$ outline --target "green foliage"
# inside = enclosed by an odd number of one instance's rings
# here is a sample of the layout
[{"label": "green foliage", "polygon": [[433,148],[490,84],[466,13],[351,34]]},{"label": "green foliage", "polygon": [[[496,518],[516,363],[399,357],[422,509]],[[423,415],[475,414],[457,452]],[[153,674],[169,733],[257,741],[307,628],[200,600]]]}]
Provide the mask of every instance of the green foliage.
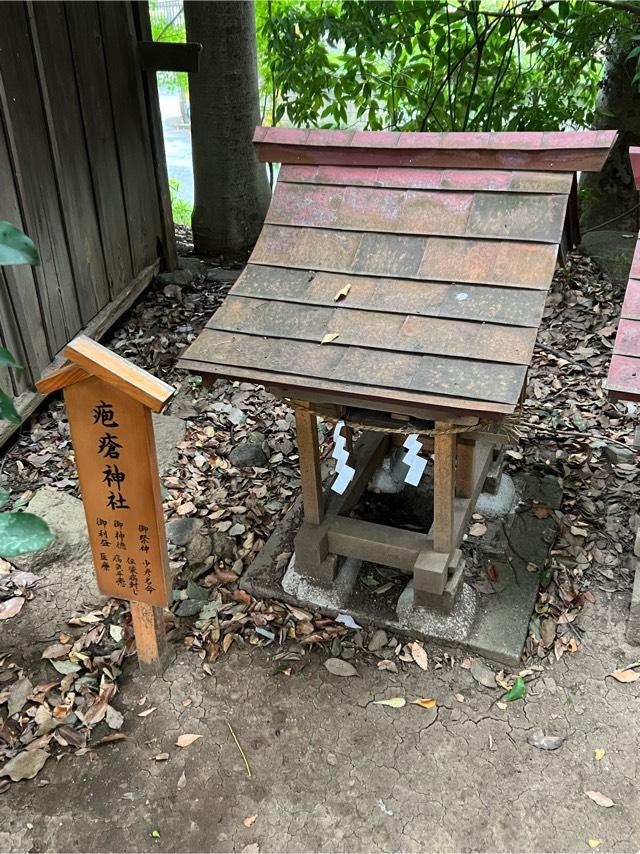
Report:
[{"label": "green foliage", "polygon": [[53,542],[54,537],[45,522],[34,514],[23,512],[1,512],[0,517],[0,555],[5,558],[12,557],[44,548]]},{"label": "green foliage", "polygon": [[629,48],[639,17],[604,0],[565,2],[470,0],[449,3],[444,0],[309,0],[295,3],[284,0],[257,0],[259,59],[265,97],[265,122],[307,126],[430,131],[497,130],[527,130],[593,126],[597,95],[608,50]]},{"label": "green foliage", "polygon": [[40,261],[38,251],[30,238],[25,235],[22,231],[10,223],[5,221],[0,221],[0,266],[12,265],[35,264],[39,264]]},{"label": "green foliage", "polygon": [[[43,548],[51,543],[54,537],[45,522],[33,514],[22,512],[0,512],[0,556],[5,557],[12,557]],[[0,222],[0,266],[19,264],[40,264],[40,259],[35,245],[20,229],[7,222]],[[12,398],[0,389],[0,419],[20,423],[21,419],[15,408]],[[6,348],[0,346],[0,368],[18,367],[14,357]],[[4,507],[10,498],[10,493],[0,487],[0,507]]]},{"label": "green foliage", "polygon": [[174,179],[169,179],[171,202],[173,220],[177,224],[183,225],[191,227],[192,205],[181,196],[179,192],[180,188],[179,182]]}]

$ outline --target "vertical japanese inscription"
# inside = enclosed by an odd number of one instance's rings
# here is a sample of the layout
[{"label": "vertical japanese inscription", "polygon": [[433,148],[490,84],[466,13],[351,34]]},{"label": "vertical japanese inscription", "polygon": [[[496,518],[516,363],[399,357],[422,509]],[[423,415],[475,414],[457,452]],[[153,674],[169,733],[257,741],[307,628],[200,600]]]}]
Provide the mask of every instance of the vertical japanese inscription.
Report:
[{"label": "vertical japanese inscription", "polygon": [[167,605],[170,588],[163,516],[150,410],[96,376],[65,388],[65,398],[99,589],[105,594],[155,605]]}]

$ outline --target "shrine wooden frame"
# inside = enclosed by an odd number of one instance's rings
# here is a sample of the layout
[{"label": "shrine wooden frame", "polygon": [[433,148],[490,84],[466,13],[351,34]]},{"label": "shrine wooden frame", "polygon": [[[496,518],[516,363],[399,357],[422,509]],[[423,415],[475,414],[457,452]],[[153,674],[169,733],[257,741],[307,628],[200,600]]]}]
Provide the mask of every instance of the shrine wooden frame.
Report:
[{"label": "shrine wooden frame", "polygon": [[[460,578],[458,568],[460,556],[459,547],[474,506],[493,460],[495,444],[491,435],[486,438],[476,431],[471,437],[466,433],[441,432],[422,442],[434,455],[434,520],[427,534],[351,518],[347,515],[357,504],[373,474],[391,445],[392,434],[364,430],[355,445],[350,463],[357,471],[343,495],[323,491],[321,473],[316,411],[306,401],[294,400],[301,473],[304,519],[294,543],[296,571],[314,582],[327,586],[332,584],[338,571],[341,558],[352,558],[394,568],[404,574],[414,576],[414,605],[434,607],[447,612],[452,607]],[[435,421],[436,430],[450,428],[452,423]]]}]

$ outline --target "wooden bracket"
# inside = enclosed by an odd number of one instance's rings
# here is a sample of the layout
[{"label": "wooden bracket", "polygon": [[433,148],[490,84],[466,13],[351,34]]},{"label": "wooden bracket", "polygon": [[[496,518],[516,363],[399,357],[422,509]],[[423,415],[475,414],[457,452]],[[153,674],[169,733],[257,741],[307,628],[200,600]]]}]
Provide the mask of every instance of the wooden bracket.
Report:
[{"label": "wooden bracket", "polygon": [[140,67],[146,72],[165,71],[171,71],[198,72],[200,65],[200,56],[202,49],[202,44],[195,42],[180,43],[162,42],[154,42],[140,41],[137,46]]}]

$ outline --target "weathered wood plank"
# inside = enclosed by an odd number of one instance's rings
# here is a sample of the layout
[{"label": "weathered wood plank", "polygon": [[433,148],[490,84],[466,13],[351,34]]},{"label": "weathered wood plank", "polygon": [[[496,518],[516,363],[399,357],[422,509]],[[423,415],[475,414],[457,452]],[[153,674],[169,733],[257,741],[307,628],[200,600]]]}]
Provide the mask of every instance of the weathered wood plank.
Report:
[{"label": "weathered wood plank", "polygon": [[470,498],[474,487],[474,467],[475,445],[475,441],[466,441],[458,435],[456,450],[457,454],[456,477],[456,496],[463,498]]},{"label": "weathered wood plank", "polygon": [[605,386],[611,397],[615,399],[640,400],[640,359],[615,353],[611,361]]},{"label": "weathered wood plank", "polygon": [[640,320],[640,280],[632,278],[628,281],[625,293],[621,316],[628,319]]},{"label": "weathered wood plank", "polygon": [[102,37],[98,12],[98,3],[88,2],[66,3],[64,7],[73,55],[77,93],[80,104],[87,144],[100,230],[111,297],[115,297],[135,276],[132,263],[126,223],[126,216],[113,120],[109,105],[110,99]]},{"label": "weathered wood plank", "polygon": [[[436,432],[434,439],[434,490],[433,547],[436,552],[450,554],[454,547],[454,506],[455,484],[456,448],[456,434]],[[445,430],[450,426],[443,422],[436,422],[436,431]]]},{"label": "weathered wood plank", "polygon": [[405,390],[491,402],[513,404],[518,400],[526,372],[525,367],[444,357],[395,353],[329,344],[323,345],[285,339],[266,339],[256,336],[224,332],[207,328],[183,355],[183,362],[206,365],[222,366],[250,369],[255,382],[263,382],[263,372],[287,374],[367,386],[371,389],[385,389],[401,401]]},{"label": "weathered wood plank", "polygon": [[39,250],[43,262],[35,273],[39,288],[39,295],[44,311],[43,319],[50,344],[56,350],[82,327],[78,306],[76,289],[70,263],[67,239],[64,231],[58,191],[40,90],[40,83],[34,59],[25,4],[14,2],[3,5],[3,48],[0,52],[0,75],[2,79],[2,111],[23,214],[23,224]]},{"label": "weathered wood plank", "polygon": [[61,211],[69,241],[70,257],[76,283],[77,296],[82,323],[86,324],[109,300],[109,288],[101,245],[81,112],[75,92],[75,76],[63,4],[29,2],[27,6],[50,140],[52,156],[61,200]]},{"label": "weathered wood plank", "polygon": [[568,196],[553,194],[517,194],[450,191],[404,190],[357,186],[325,186],[278,182],[266,220],[270,224],[370,231],[387,233],[507,239],[558,243],[561,238]]},{"label": "weathered wood plank", "polygon": [[495,402],[471,401],[455,397],[413,392],[405,389],[401,395],[384,389],[317,378],[309,378],[264,370],[260,371],[260,379],[256,379],[255,369],[191,360],[182,356],[178,363],[181,368],[210,379],[221,377],[262,384],[277,397],[310,401],[323,405],[339,403],[359,408],[368,408],[375,411],[381,408],[419,418],[436,418],[472,424],[477,423],[478,417],[499,421],[506,415],[513,413],[516,404],[500,404]]},{"label": "weathered wood plank", "polygon": [[298,449],[305,522],[318,525],[322,522],[324,515],[324,499],[320,467],[318,431],[317,417],[314,413],[303,407],[297,406],[293,401],[296,424],[296,434]]},{"label": "weathered wood plank", "polygon": [[274,266],[380,276],[529,288],[547,290],[555,268],[556,246],[546,244],[440,237],[424,237],[300,228],[287,226],[265,225],[252,255],[252,263]]},{"label": "weathered wood plank", "polygon": [[437,355],[476,359],[509,364],[529,364],[536,339],[536,329],[482,323],[472,323],[459,320],[431,318],[352,309],[340,304],[329,307],[251,299],[230,294],[206,326],[210,328],[276,338],[288,338],[302,341],[319,342],[328,334],[334,334],[338,344],[389,350],[394,352],[425,353]]},{"label": "weathered wood plank", "polygon": [[245,269],[231,290],[231,294],[258,298],[315,305],[336,306],[336,294],[348,287],[347,297],[338,304],[349,308],[424,316],[456,318],[535,328],[539,326],[546,296],[543,291],[500,287],[387,278],[380,278],[300,270],[249,264]]},{"label": "weathered wood plank", "polygon": [[475,132],[448,134],[404,132],[329,131],[288,128],[259,127],[253,136],[259,160],[283,163],[406,167],[500,169],[559,171],[600,171],[616,138],[616,131],[550,132]]},{"label": "weathered wood plank", "polygon": [[[16,390],[21,389],[50,362],[51,354],[44,327],[44,310],[41,304],[38,286],[42,276],[37,280],[34,274],[35,268],[28,265],[5,267],[0,272],[0,287],[3,293],[3,317],[6,323],[6,341],[14,355],[25,368],[21,375],[13,377]],[[4,176],[0,191],[0,199],[3,218],[20,228],[26,229],[21,214],[16,185],[10,177],[12,173],[11,162],[4,129],[0,121],[0,175]]]},{"label": "weathered wood plank", "polygon": [[569,194],[574,173],[527,172],[488,170],[422,169],[402,167],[372,167],[308,165],[283,164],[277,182],[306,183],[325,185],[372,186],[389,188],[435,190],[444,189],[473,191],[477,190],[527,193],[552,193]]},{"label": "weathered wood plank", "polygon": [[135,273],[152,263],[157,256],[157,244],[161,234],[161,229],[152,163],[152,154],[148,127],[145,117],[145,105],[142,87],[142,78],[137,65],[137,45],[130,3],[98,3],[107,71],[111,107],[118,151],[132,260]]},{"label": "weathered wood plank", "polygon": [[[164,265],[169,270],[174,270],[177,266],[177,254],[166,159],[162,121],[156,75],[152,72],[144,72],[143,77],[143,86],[153,159],[154,174],[156,191],[159,204],[162,232],[162,249]],[[149,3],[136,0],[131,5],[137,39],[144,41],[152,41]]]},{"label": "weathered wood plank", "polygon": [[177,42],[167,42],[143,41],[138,43],[137,49],[141,69],[147,72],[164,71],[175,71],[198,72],[200,64],[200,56],[202,49],[202,44],[194,42],[181,43]]}]

